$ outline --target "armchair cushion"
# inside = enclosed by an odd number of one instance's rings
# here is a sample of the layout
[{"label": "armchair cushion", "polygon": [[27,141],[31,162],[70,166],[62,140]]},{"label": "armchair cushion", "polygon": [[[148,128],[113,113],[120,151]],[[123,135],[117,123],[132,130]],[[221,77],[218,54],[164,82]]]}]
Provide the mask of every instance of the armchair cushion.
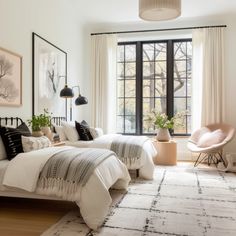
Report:
[{"label": "armchair cushion", "polygon": [[197,146],[203,148],[209,147],[216,144],[220,143],[224,140],[226,136],[222,130],[220,129],[218,129],[212,132],[207,132],[202,135],[199,139],[197,143]]}]

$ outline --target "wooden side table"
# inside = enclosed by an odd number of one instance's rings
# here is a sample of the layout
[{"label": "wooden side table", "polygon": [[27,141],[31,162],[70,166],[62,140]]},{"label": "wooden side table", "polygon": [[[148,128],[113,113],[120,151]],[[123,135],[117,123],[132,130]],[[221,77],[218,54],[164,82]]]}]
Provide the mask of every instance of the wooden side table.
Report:
[{"label": "wooden side table", "polygon": [[157,149],[157,153],[158,153],[154,160],[155,164],[158,165],[176,165],[177,161],[177,143],[174,141],[172,140],[168,142],[163,142],[153,141],[153,143],[156,149]]}]

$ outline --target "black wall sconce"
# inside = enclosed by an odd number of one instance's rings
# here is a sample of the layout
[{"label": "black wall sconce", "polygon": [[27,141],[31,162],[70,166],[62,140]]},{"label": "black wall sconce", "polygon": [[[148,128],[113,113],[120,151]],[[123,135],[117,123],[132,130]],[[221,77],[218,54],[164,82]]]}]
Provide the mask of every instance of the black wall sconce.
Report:
[{"label": "black wall sconce", "polygon": [[80,94],[80,87],[78,86],[74,86],[71,88],[70,89],[67,85],[67,83],[64,88],[60,91],[60,97],[64,98],[68,99],[66,98],[71,98],[70,103],[70,122],[72,119],[72,99],[74,96],[74,92],[72,91],[76,88],[78,88],[78,94],[79,94],[77,98],[75,100],[75,105],[78,106],[88,104],[88,99]]}]

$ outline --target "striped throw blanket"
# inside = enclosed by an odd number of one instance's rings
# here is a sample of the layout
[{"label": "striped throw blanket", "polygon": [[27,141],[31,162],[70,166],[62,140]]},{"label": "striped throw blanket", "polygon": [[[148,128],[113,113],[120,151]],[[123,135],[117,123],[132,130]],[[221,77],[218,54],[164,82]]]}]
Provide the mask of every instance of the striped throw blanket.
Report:
[{"label": "striped throw blanket", "polygon": [[113,140],[110,149],[117,154],[118,158],[124,163],[127,165],[131,165],[137,163],[135,162],[140,161],[143,149],[144,142],[145,143],[148,139],[148,137],[125,136],[124,136],[119,136]]},{"label": "striped throw blanket", "polygon": [[111,151],[103,149],[86,149],[82,151],[77,148],[68,150],[64,150],[53,155],[47,162],[43,168],[39,178],[37,192],[41,194],[55,195],[64,199],[65,200],[73,200],[78,199],[80,193],[81,187],[85,185],[97,166],[112,155],[115,155],[115,153]]}]

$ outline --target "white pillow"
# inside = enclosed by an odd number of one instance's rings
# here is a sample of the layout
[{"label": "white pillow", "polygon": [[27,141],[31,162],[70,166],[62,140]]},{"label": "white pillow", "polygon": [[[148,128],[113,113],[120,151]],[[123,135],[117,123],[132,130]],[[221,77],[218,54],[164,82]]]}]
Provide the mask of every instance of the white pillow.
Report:
[{"label": "white pillow", "polygon": [[206,148],[204,147],[209,147],[216,144],[221,143],[224,139],[226,137],[222,130],[218,129],[217,130],[203,134],[200,138],[197,145],[199,147]]},{"label": "white pillow", "polygon": [[0,137],[0,160],[8,159],[7,158],[7,156],[4,144],[3,144],[1,136]]},{"label": "white pillow", "polygon": [[28,152],[41,149],[46,148],[51,146],[51,142],[46,136],[36,137],[31,137],[21,136],[22,144],[24,152]]},{"label": "white pillow", "polygon": [[64,128],[63,126],[54,126],[55,128],[56,133],[59,135],[60,141],[66,141],[67,139],[67,137],[65,133]]},{"label": "white pillow", "polygon": [[79,139],[79,135],[75,127],[75,123],[73,122],[68,122],[62,121],[62,123],[61,123],[64,129],[64,131],[68,140],[72,142],[78,141]]},{"label": "white pillow", "polygon": [[94,139],[99,137],[103,135],[103,130],[100,128],[96,128],[90,127],[89,129],[91,134],[93,138]]}]

